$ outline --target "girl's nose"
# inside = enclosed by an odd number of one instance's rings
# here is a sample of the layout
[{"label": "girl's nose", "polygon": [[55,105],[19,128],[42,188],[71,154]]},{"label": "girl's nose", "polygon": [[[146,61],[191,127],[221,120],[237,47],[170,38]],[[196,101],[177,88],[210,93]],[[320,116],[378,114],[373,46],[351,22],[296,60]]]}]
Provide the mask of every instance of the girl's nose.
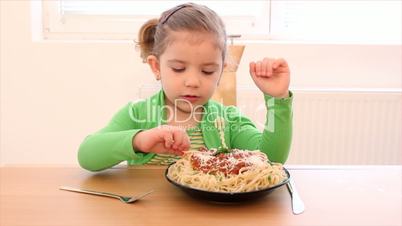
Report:
[{"label": "girl's nose", "polygon": [[198,75],[197,75],[193,73],[188,73],[190,74],[185,75],[185,86],[188,87],[199,87],[200,85],[200,81]]}]

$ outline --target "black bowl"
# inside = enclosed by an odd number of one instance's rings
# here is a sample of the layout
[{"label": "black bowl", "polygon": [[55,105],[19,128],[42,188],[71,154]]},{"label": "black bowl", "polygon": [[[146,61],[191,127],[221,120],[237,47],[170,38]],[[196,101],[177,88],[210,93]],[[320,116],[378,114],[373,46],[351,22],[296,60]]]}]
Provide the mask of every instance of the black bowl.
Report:
[{"label": "black bowl", "polygon": [[168,181],[172,184],[176,186],[186,193],[192,197],[208,201],[228,203],[242,202],[255,200],[264,197],[272,192],[277,188],[284,185],[289,182],[290,175],[287,169],[283,168],[286,173],[287,177],[284,181],[274,186],[267,188],[255,191],[243,192],[215,192],[207,191],[189,187],[178,183],[172,180],[168,176],[168,171],[171,165],[165,170],[165,176]]}]

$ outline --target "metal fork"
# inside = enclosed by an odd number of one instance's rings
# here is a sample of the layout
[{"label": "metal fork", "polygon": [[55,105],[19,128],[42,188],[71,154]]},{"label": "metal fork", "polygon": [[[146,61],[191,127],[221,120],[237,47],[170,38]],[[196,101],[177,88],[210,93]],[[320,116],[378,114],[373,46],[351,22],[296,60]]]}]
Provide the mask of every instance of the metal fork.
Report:
[{"label": "metal fork", "polygon": [[214,155],[216,155],[220,153],[225,153],[229,152],[229,150],[226,144],[224,134],[225,124],[225,120],[221,117],[218,116],[215,120],[214,124],[217,129],[218,129],[222,145],[223,146],[219,147],[217,151]]},{"label": "metal fork", "polygon": [[291,196],[292,206],[292,210],[295,215],[297,215],[303,213],[305,209],[304,203],[300,197],[296,189],[294,182],[292,178],[289,178],[289,180],[287,184],[286,184],[288,189]]},{"label": "metal fork", "polygon": [[58,189],[63,190],[75,192],[88,194],[101,196],[110,197],[118,199],[123,202],[129,204],[127,203],[132,203],[140,199],[153,192],[153,190],[148,191],[136,196],[123,196],[111,193],[105,192],[95,191],[83,189],[74,188],[70,187],[63,186]]}]

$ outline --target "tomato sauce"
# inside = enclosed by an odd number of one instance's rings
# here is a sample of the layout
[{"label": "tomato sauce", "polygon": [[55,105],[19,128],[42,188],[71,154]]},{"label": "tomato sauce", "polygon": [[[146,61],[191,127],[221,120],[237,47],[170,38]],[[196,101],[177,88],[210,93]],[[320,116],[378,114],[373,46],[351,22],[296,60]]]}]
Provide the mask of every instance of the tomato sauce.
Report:
[{"label": "tomato sauce", "polygon": [[260,152],[247,151],[235,149],[228,153],[221,153],[216,156],[213,155],[214,151],[206,150],[204,149],[197,153],[192,155],[190,160],[192,165],[193,169],[201,171],[208,174],[215,174],[219,171],[225,175],[237,175],[242,168],[257,165],[263,164],[267,162],[267,157]]}]

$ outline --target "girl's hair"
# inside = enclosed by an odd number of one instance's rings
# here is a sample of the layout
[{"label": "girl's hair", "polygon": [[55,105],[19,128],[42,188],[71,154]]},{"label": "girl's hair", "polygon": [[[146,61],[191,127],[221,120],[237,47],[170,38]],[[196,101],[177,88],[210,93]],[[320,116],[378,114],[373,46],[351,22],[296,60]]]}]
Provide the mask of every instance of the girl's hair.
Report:
[{"label": "girl's hair", "polygon": [[177,6],[162,13],[160,19],[152,19],[148,21],[140,28],[137,45],[140,47],[142,61],[145,62],[149,55],[154,55],[158,57],[164,52],[167,46],[172,40],[169,39],[171,31],[186,31],[207,32],[215,35],[218,47],[222,50],[222,60],[225,61],[226,53],[226,33],[224,24],[220,17],[212,10],[205,6],[192,3],[185,3]]}]

